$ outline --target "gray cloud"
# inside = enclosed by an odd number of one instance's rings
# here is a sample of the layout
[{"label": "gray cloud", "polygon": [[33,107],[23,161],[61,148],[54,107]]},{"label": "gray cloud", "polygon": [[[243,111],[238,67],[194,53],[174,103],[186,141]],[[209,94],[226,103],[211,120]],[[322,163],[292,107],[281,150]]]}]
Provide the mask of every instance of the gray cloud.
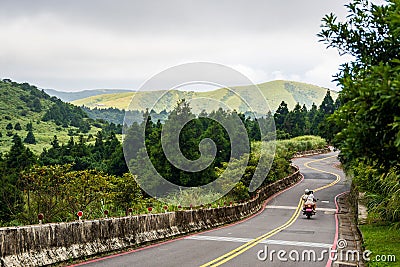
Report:
[{"label": "gray cloud", "polygon": [[247,75],[257,83],[278,78],[304,81],[328,87],[335,87],[330,81],[339,64],[345,60],[339,57],[335,51],[327,51],[324,45],[319,43],[316,34],[319,30],[320,21],[324,14],[334,12],[341,16],[345,15],[344,0],[223,1],[161,1],[2,1],[2,7],[0,11],[0,32],[2,36],[0,44],[0,66],[2,77],[9,77],[18,81],[28,81],[42,87],[66,90],[76,90],[90,88],[136,88],[152,75],[168,67],[181,63],[197,61],[210,61],[231,66]]}]

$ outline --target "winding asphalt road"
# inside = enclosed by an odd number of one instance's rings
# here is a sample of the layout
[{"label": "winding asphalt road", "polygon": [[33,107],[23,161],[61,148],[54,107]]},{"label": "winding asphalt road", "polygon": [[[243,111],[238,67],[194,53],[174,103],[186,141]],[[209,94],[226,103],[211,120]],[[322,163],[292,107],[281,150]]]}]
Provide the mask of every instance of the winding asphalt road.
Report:
[{"label": "winding asphalt road", "polygon": [[[296,159],[292,162],[299,166],[304,179],[295,186],[283,192],[270,200],[263,211],[256,216],[236,224],[213,230],[193,235],[122,254],[94,260],[80,264],[87,266],[215,266],[323,266],[330,266],[328,251],[335,241],[336,230],[335,209],[335,196],[350,189],[342,171],[333,166],[338,163],[336,152],[326,154]],[[309,220],[299,212],[299,199],[306,188],[317,189],[315,196],[319,199],[318,203],[317,214]]]}]

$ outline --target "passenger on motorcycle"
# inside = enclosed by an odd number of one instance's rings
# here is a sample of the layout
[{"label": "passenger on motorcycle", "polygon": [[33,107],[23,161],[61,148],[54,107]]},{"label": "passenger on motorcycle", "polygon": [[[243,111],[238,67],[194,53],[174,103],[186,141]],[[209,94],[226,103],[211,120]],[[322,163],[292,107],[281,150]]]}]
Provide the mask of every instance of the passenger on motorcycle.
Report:
[{"label": "passenger on motorcycle", "polygon": [[305,188],[305,193],[302,197],[302,198],[304,202],[304,206],[308,204],[311,204],[313,208],[314,212],[316,208],[316,200],[312,190],[306,189]]}]

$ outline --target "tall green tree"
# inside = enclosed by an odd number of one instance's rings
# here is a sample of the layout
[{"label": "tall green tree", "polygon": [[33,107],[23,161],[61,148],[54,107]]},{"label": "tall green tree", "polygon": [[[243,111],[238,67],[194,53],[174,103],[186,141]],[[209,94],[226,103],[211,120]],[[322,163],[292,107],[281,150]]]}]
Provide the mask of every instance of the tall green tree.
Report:
[{"label": "tall green tree", "polygon": [[31,166],[36,160],[36,158],[29,148],[26,148],[23,144],[21,139],[16,133],[13,137],[13,144],[11,147],[9,152],[5,155],[6,166],[10,169],[16,170],[18,172],[23,170]]},{"label": "tall green tree", "polygon": [[141,190],[137,183],[136,184],[135,177],[130,173],[126,173],[121,176],[115,179],[114,194],[113,199],[114,203],[117,207],[126,211],[129,208],[143,201],[143,195]]},{"label": "tall green tree", "polygon": [[[341,54],[350,54],[355,60],[341,66],[340,71],[337,75],[337,80],[343,88],[340,94],[340,107],[331,118],[331,121],[340,127],[340,131],[335,138],[335,144],[341,148],[341,158],[348,168],[355,170],[363,170],[355,172],[355,181],[359,187],[370,192],[374,197],[371,206],[382,207],[379,211],[383,218],[395,220],[400,218],[398,211],[400,206],[400,190],[391,185],[394,178],[400,183],[400,110],[398,106],[400,99],[399,90],[400,84],[400,3],[396,0],[389,0],[383,5],[377,5],[365,0],[355,0],[347,5],[348,13],[346,22],[339,22],[336,16],[332,14],[326,16],[323,20],[323,27],[319,35],[328,46],[338,49]],[[396,212],[389,212],[389,204],[397,203],[395,207]],[[392,188],[393,195],[389,195],[387,188]],[[363,175],[371,178],[365,180]],[[372,170],[366,175],[368,169]],[[381,183],[375,183],[378,179]],[[398,200],[392,202],[393,198]]]},{"label": "tall green tree", "polygon": [[15,218],[22,211],[23,205],[23,192],[24,188],[19,184],[19,173],[24,170],[27,169],[35,163],[36,159],[33,153],[23,145],[21,138],[16,133],[13,137],[13,144],[10,149],[10,150],[0,162],[0,179],[1,183],[0,192],[0,222],[9,222]]},{"label": "tall green tree", "polygon": [[41,112],[42,108],[41,102],[40,102],[39,98],[37,98],[35,97],[32,103],[32,110],[35,112]]},{"label": "tall green tree", "polygon": [[315,123],[317,127],[317,131],[318,135],[324,138],[325,138],[330,144],[333,139],[333,137],[337,134],[338,130],[338,128],[336,124],[328,120],[328,117],[333,114],[336,109],[336,106],[334,101],[332,97],[331,96],[330,91],[328,90],[320,106],[317,114],[314,119],[315,119]]},{"label": "tall green tree", "polygon": [[292,136],[296,137],[304,134],[304,130],[306,126],[306,119],[305,114],[302,110],[302,108],[299,103],[297,103],[292,111],[289,112],[284,121],[283,128],[286,132],[291,133]]},{"label": "tall green tree", "polygon": [[19,122],[17,122],[14,127],[14,129],[18,131],[22,130],[22,128]]},{"label": "tall green tree", "polygon": [[33,131],[33,126],[32,122],[28,122],[30,123],[27,123],[26,127],[26,131]]},{"label": "tall green tree", "polygon": [[65,197],[67,194],[63,187],[67,181],[65,174],[70,171],[70,165],[55,165],[51,166],[35,166],[21,173],[21,183],[23,186],[26,193],[26,205],[23,213],[21,213],[20,217],[24,222],[32,224],[37,222],[37,213],[44,213],[45,222],[62,221],[68,217],[65,213],[66,206]]},{"label": "tall green tree", "polygon": [[333,112],[335,111],[335,106],[333,98],[331,97],[330,90],[328,90],[319,108],[320,112],[321,112],[325,115],[329,115],[334,113]]},{"label": "tall green tree", "polygon": [[279,106],[274,115],[275,122],[276,126],[277,129],[282,130],[286,118],[289,113],[289,111],[287,105],[284,101],[282,101]]},{"label": "tall green tree", "polygon": [[143,130],[140,125],[136,122],[134,122],[125,132],[125,134],[123,142],[123,147],[126,160],[130,161],[136,157],[139,150],[141,148],[145,145],[144,144],[142,140],[144,140],[143,135]]},{"label": "tall green tree", "polygon": [[52,142],[51,141],[52,148],[57,149],[61,148],[60,147],[57,135],[54,135]]},{"label": "tall green tree", "polygon": [[24,139],[24,143],[31,144],[36,144],[36,140],[34,135],[32,131],[29,131],[27,134],[26,138]]}]

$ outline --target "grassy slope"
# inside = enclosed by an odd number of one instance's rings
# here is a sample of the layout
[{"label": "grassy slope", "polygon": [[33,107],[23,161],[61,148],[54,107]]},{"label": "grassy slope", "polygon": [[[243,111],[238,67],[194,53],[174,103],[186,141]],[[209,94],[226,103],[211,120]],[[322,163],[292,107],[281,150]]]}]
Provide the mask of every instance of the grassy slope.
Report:
[{"label": "grassy slope", "polygon": [[[365,249],[372,251],[372,255],[370,256],[371,262],[369,262],[368,266],[400,266],[400,231],[390,226],[385,225],[373,224],[369,224],[365,225],[361,225],[360,229],[363,233]],[[374,259],[378,255],[385,255],[387,260],[388,255],[395,255],[396,259],[396,262],[379,262]]]},{"label": "grassy slope", "polygon": [[132,92],[132,90],[116,89],[97,89],[85,90],[77,92],[67,92],[59,91],[52,89],[44,89],[44,90],[47,94],[51,96],[55,96],[65,102],[68,102],[83,98],[85,98],[102,94],[121,93],[128,92]]},{"label": "grassy slope", "polygon": [[[230,108],[244,112],[248,110],[239,98],[226,89],[222,88],[213,91],[205,92],[201,92],[163,91],[146,91],[135,93],[127,93],[105,94],[73,101],[72,103],[78,105],[84,105],[91,108],[98,107],[113,107],[121,109],[136,109],[143,110],[147,108],[153,109],[159,112],[164,109],[171,110],[179,99],[184,98],[188,100],[201,97],[205,99],[213,99],[227,104]],[[272,110],[276,110],[282,100],[288,104],[289,109],[292,109],[297,102],[310,108],[313,102],[319,105],[322,101],[326,93],[327,89],[313,85],[303,83],[288,81],[283,81],[279,80],[260,84],[258,86],[266,98]],[[253,107],[256,111],[264,109],[264,101],[250,92],[255,89],[251,86],[234,87],[242,96],[253,96]],[[203,109],[211,110],[219,107],[219,104],[205,100],[192,103],[193,111],[197,113]],[[332,92],[333,99],[337,98],[337,92]],[[156,107],[151,105],[158,99]]]},{"label": "grassy slope", "polygon": [[[56,134],[61,143],[65,143],[69,140],[68,129],[77,129],[74,127],[63,128],[52,122],[43,122],[41,119],[49,107],[54,104],[50,100],[44,99],[40,99],[42,107],[42,111],[38,113],[30,110],[20,98],[20,96],[24,96],[31,97],[29,93],[17,87],[2,83],[0,87],[0,131],[3,135],[0,139],[0,152],[3,153],[8,151],[12,143],[12,137],[7,136],[6,124],[10,123],[14,126],[18,122],[22,125],[22,131],[12,130],[13,133],[17,133],[23,140],[27,135],[26,126],[27,123],[32,122],[33,126],[33,131],[37,144],[34,145],[26,144],[33,152],[37,154],[41,153],[44,147],[50,147],[50,142]],[[90,133],[95,135],[99,129],[93,127],[86,136]],[[26,116],[20,115],[23,111],[27,112]],[[76,136],[74,140],[78,140]]]}]

